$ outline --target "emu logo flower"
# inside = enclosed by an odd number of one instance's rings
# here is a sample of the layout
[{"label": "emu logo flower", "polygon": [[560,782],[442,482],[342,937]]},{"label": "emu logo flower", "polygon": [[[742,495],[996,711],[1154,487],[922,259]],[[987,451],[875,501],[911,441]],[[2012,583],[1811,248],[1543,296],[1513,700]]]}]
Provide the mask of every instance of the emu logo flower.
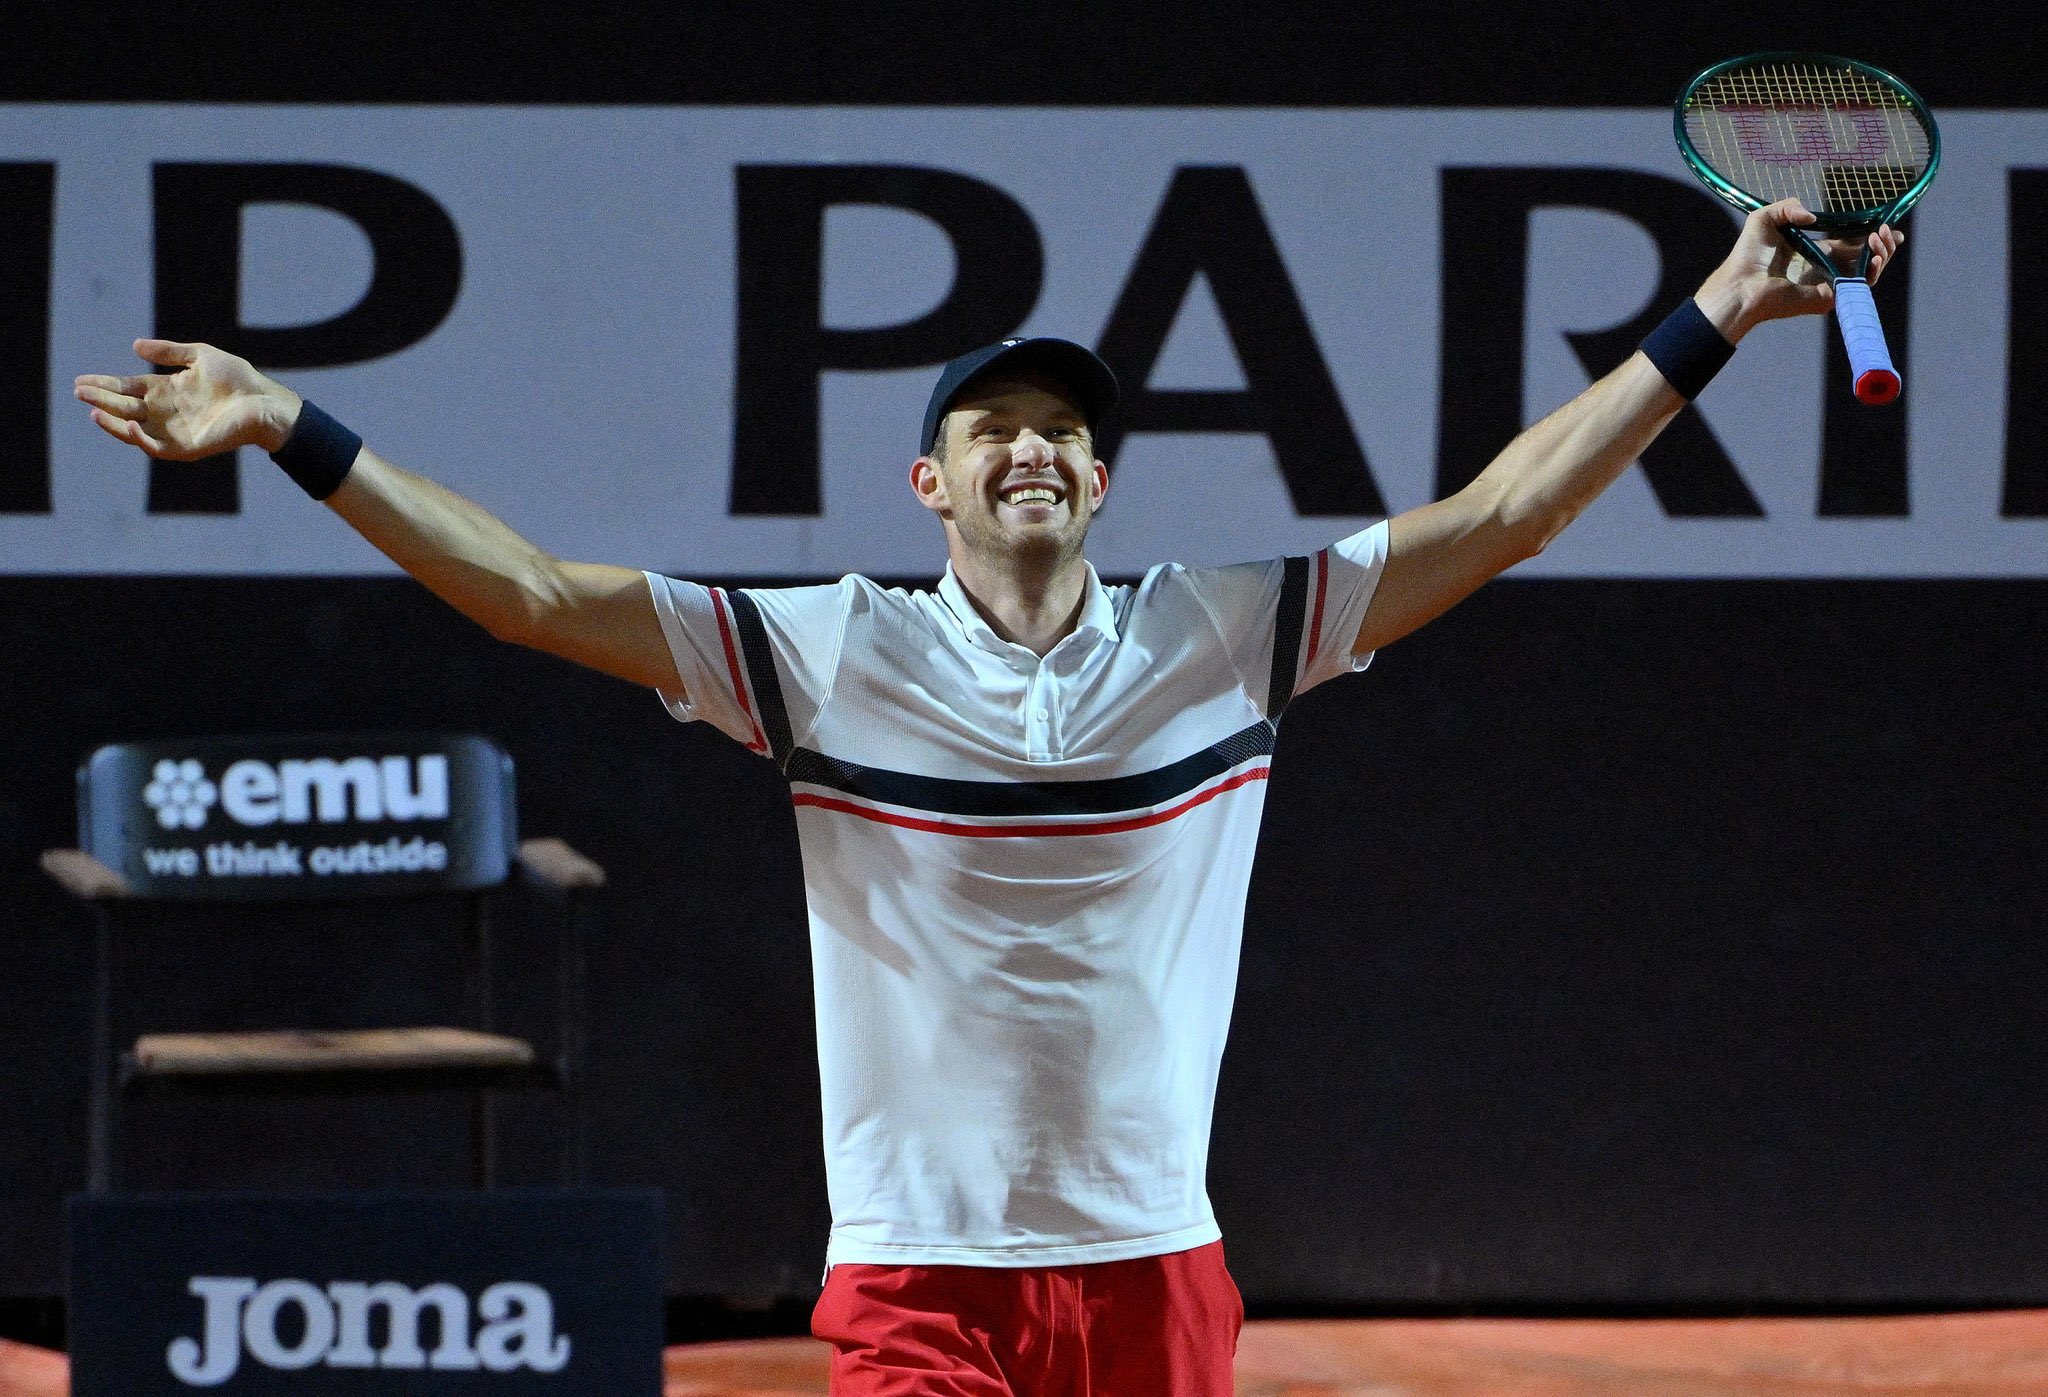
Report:
[{"label": "emu logo flower", "polygon": [[206,778],[200,762],[196,760],[173,761],[167,759],[158,761],[153,768],[153,779],[143,792],[144,799],[155,811],[158,822],[166,829],[188,828],[196,830],[205,822],[207,810],[215,804],[218,795],[215,785]]}]

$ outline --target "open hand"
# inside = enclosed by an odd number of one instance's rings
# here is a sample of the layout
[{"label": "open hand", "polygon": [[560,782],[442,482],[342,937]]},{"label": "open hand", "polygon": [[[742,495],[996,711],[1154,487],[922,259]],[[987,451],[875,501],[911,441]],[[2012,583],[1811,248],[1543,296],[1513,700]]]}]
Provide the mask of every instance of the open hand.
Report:
[{"label": "open hand", "polygon": [[189,461],[251,444],[273,452],[282,444],[296,420],[302,402],[295,393],[256,371],[247,361],[206,344],[137,339],[135,353],[153,365],[177,368],[177,373],[122,376],[80,375],[75,379],[74,396],[91,407],[92,421],[111,435],[158,458]]},{"label": "open hand", "polygon": [[[1794,197],[1764,207],[1749,214],[1733,251],[1704,284],[1696,298],[1702,310],[1731,340],[1764,320],[1825,312],[1833,307],[1834,291],[1825,274],[1794,248],[1784,229],[1813,225],[1816,216]],[[1868,279],[1874,284],[1905,240],[1902,232],[1885,224],[1868,237],[1871,256]],[[1866,240],[1860,237],[1820,239],[1819,246],[1841,270],[1852,271]]]}]

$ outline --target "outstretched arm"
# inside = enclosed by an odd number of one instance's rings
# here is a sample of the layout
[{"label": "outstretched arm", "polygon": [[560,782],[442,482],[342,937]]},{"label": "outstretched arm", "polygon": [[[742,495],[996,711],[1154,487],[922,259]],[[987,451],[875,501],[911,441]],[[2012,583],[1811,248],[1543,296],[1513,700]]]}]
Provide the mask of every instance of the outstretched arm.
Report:
[{"label": "outstretched arm", "polygon": [[[534,546],[482,507],[365,449],[326,503],[387,557],[496,637],[543,650],[625,679],[681,696],[682,684],[641,573],[621,567],[563,562]],[[79,376],[74,392],[106,432],[163,460],[191,460],[243,446],[278,450],[298,420],[300,397],[240,359],[210,346],[144,339],[134,346],[145,361],[179,370],[167,375]]]},{"label": "outstretched arm", "polygon": [[[1474,481],[1457,494],[1396,516],[1389,522],[1388,559],[1354,645],[1360,655],[1390,643],[1438,616],[1493,576],[1540,551],[1638,457],[1686,402],[1639,350],[1613,372],[1519,435]],[[1765,320],[1825,312],[1833,305],[1833,290],[1819,270],[1793,253],[1781,230],[1815,219],[1797,200],[1786,200],[1750,214],[1729,258],[1706,280],[1694,299],[1709,321],[1732,345]],[[1874,280],[1904,239],[1888,226],[1873,234],[1870,278]],[[1844,245],[1829,243],[1823,246],[1837,256]]]}]

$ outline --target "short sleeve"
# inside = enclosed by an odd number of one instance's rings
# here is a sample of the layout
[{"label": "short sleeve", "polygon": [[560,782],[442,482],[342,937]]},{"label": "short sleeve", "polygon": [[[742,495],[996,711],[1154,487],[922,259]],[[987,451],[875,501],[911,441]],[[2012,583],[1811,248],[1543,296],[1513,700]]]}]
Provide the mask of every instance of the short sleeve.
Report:
[{"label": "short sleeve", "polygon": [[1388,544],[1388,525],[1383,521],[1311,555],[1209,569],[1189,569],[1185,575],[1213,619],[1247,691],[1269,718],[1276,718],[1294,696],[1330,678],[1366,668],[1372,655],[1353,656],[1352,649],[1385,564]]},{"label": "short sleeve", "polygon": [[715,589],[648,572],[655,608],[687,696],[660,691],[660,699],[678,721],[705,721],[752,750],[782,763],[811,729],[831,692],[853,593],[851,577],[833,585],[770,589]]}]

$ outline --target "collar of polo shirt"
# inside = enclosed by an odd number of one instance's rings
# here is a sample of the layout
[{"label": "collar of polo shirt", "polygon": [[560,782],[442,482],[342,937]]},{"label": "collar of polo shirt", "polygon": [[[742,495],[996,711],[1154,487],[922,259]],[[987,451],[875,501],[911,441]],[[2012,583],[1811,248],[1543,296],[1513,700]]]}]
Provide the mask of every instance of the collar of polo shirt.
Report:
[{"label": "collar of polo shirt", "polygon": [[[1006,655],[1014,649],[1024,649],[1006,641],[989,626],[948,564],[936,590],[969,639],[979,647],[993,653]],[[1086,636],[1090,640],[1115,641],[1118,637],[1114,606],[1092,565],[1083,560],[1086,576],[1083,608],[1073,633],[1054,646],[1055,652],[1078,636]]]}]

